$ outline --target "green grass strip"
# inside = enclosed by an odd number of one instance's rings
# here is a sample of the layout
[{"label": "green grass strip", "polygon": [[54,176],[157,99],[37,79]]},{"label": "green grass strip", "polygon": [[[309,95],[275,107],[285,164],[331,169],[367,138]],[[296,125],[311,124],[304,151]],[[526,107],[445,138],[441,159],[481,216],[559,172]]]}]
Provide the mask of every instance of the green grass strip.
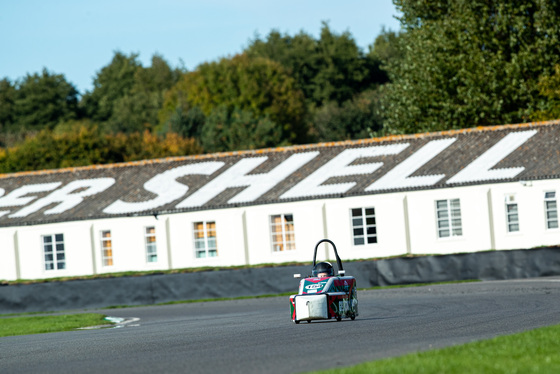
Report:
[{"label": "green grass strip", "polygon": [[495,338],[441,349],[410,354],[400,357],[370,362],[351,367],[317,372],[323,374],[393,373],[404,374],[402,373],[427,374],[435,373],[442,374],[449,374],[458,373],[462,374],[499,373],[560,373],[560,325],[549,327],[541,328],[522,333]]},{"label": "green grass strip", "polygon": [[78,314],[47,316],[31,316],[4,318],[0,318],[0,337],[20,335],[36,334],[45,333],[67,331],[74,330],[78,328],[102,325],[108,325],[112,323],[104,319],[105,315],[94,313],[87,313],[85,314]]}]

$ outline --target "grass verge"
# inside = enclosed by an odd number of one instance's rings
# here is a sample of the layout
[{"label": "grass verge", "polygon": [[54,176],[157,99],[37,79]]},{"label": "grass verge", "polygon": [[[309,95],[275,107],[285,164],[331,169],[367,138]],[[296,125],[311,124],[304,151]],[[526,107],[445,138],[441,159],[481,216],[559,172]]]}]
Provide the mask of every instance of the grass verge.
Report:
[{"label": "grass verge", "polygon": [[351,367],[317,372],[323,374],[396,373],[420,373],[424,374],[439,373],[451,374],[458,373],[462,374],[499,373],[560,373],[560,325],[550,326],[517,334],[497,337],[489,340],[485,340],[436,350],[410,354],[404,356],[365,363]]},{"label": "grass verge", "polygon": [[112,323],[104,319],[105,315],[94,313],[86,313],[84,314],[77,314],[50,316],[32,316],[0,318],[0,337],[20,335],[36,334],[45,333],[67,331],[74,330],[78,328],[101,325],[108,325]]}]

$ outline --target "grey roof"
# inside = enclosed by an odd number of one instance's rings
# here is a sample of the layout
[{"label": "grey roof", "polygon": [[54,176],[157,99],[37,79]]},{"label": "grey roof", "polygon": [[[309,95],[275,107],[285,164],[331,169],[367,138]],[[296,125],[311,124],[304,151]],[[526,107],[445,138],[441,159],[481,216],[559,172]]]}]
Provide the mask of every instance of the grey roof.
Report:
[{"label": "grey roof", "polygon": [[[305,200],[451,187],[502,182],[560,178],[560,120],[547,122],[489,127],[420,134],[267,149],[159,159],[146,161],[8,174],[0,175],[0,227],[125,216],[148,215]],[[240,167],[236,178],[234,170]]]}]

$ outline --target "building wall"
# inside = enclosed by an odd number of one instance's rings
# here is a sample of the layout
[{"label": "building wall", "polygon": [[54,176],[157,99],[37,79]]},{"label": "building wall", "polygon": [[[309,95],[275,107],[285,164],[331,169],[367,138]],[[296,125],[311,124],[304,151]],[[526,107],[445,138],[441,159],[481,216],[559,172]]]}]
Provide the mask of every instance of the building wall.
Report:
[{"label": "building wall", "polygon": [[14,236],[16,233],[16,229],[10,228],[0,229],[0,279],[12,280],[17,279],[16,260],[16,254],[15,249]]},{"label": "building wall", "polygon": [[[356,259],[395,256],[407,254],[406,228],[404,214],[403,200],[406,195],[402,193],[351,197],[341,199],[325,200],[327,228],[327,235],[337,246],[340,255],[346,259]],[[354,245],[352,233],[351,212],[355,208],[375,208],[377,231],[377,244]]]},{"label": "building wall", "polygon": [[[17,246],[19,255],[20,275],[20,279],[36,279],[58,277],[73,277],[92,273],[93,264],[91,254],[90,237],[87,223],[85,222],[75,222],[59,223],[22,227],[17,229],[17,237],[18,241]],[[64,238],[65,254],[65,269],[45,271],[45,266],[42,239],[43,235],[63,234]],[[16,264],[11,265],[15,268]]]},{"label": "building wall", "polygon": [[[517,249],[530,248],[538,246],[558,245],[560,242],[560,230],[547,228],[545,216],[545,192],[556,191],[556,199],[559,200],[560,188],[560,180],[544,180],[531,182],[502,184],[493,185],[491,192],[494,217],[494,228],[496,240],[495,249]],[[506,206],[506,198],[513,195],[519,211],[519,232],[507,232],[506,215],[505,204]]]},{"label": "building wall", "polygon": [[[240,265],[245,264],[245,257],[243,243],[242,218],[242,210],[234,208],[233,209],[213,210],[184,213],[165,216],[169,226],[170,244],[170,250],[172,261],[171,268],[204,267],[218,267]],[[194,239],[194,229],[193,224],[196,222],[215,222],[216,227],[218,257],[197,258],[195,254]]]},{"label": "building wall", "polygon": [[[421,193],[407,193],[411,244],[411,254],[436,254],[466,252],[471,252],[491,249],[487,197],[488,186],[472,186],[447,189],[425,191]],[[462,235],[439,238],[436,216],[436,200],[450,200],[459,198],[461,211]]]},{"label": "building wall", "polygon": [[[526,183],[508,183],[416,191],[271,204],[143,217],[127,217],[46,224],[42,225],[0,228],[0,278],[5,280],[67,277],[127,271],[143,271],[201,267],[221,267],[251,264],[297,262],[312,261],[314,245],[322,238],[329,238],[336,244],[340,255],[344,260],[396,256],[408,254],[442,254],[472,252],[494,249],[517,249],[560,244],[560,229],[546,229],[544,194],[548,191],[560,191],[560,181],[551,179]],[[439,239],[437,232],[436,200],[460,199],[462,235]],[[354,246],[350,211],[355,208],[375,208],[377,243]],[[295,231],[295,250],[276,252],[272,249],[270,215],[292,214]],[[194,222],[216,222],[218,257],[197,258],[195,254]],[[45,270],[42,235],[64,234],[66,268],[61,270]],[[508,232],[506,218],[506,198],[511,202],[511,195],[517,204],[519,220],[519,232]],[[101,233],[110,229],[113,253],[113,266],[104,266],[102,262]],[[157,262],[147,262],[145,237],[146,227],[154,227],[156,236]],[[334,258],[331,248],[326,245],[318,251],[318,260]]]},{"label": "building wall", "polygon": [[[312,257],[312,252],[315,244],[319,238],[323,238],[322,212],[322,200],[312,200],[305,203],[295,202],[265,205],[246,208],[246,219],[247,241],[249,252],[249,264],[295,262],[310,261]],[[272,242],[271,223],[270,219],[271,215],[293,215],[293,220],[295,231],[295,250],[283,251],[273,251]]]},{"label": "building wall", "polygon": [[[95,259],[96,269],[96,273],[103,273],[131,271],[163,270],[168,269],[167,237],[165,219],[157,219],[152,216],[136,217],[107,219],[83,222],[88,228],[88,232],[89,241],[88,246]],[[110,230],[113,250],[113,266],[102,266],[101,232],[105,230]],[[157,258],[156,262],[147,262],[145,237],[146,227],[155,227]]]}]

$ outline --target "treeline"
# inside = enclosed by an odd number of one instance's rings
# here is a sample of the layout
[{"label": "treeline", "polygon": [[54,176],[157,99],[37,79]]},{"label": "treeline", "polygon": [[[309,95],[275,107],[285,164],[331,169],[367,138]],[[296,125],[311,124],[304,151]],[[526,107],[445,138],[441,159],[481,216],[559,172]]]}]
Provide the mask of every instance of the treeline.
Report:
[{"label": "treeline", "polygon": [[388,134],[411,133],[560,118],[560,8],[554,0],[533,0],[490,2],[479,0],[394,0],[402,16],[400,32],[383,31],[364,52],[348,32],[336,33],[324,22],[318,39],[304,32],[291,36],[274,30],[264,37],[255,36],[241,54],[200,65],[191,71],[170,67],[162,56],[153,55],[150,67],[143,67],[136,54],[115,53],[111,62],[96,73],[92,90],[81,95],[63,75],[44,70],[15,81],[0,80],[0,172],[8,172],[116,162],[171,156],[363,138]]},{"label": "treeline", "polygon": [[[334,33],[325,22],[317,39],[304,32],[292,36],[273,31],[263,38],[255,37],[241,54],[202,64],[192,71],[172,68],[161,55],[152,56],[151,66],[145,67],[138,61],[138,55],[115,52],[111,62],[96,73],[92,90],[81,95],[63,75],[44,70],[14,82],[4,79],[0,83],[0,172],[7,172],[115,162],[170,156],[271,147],[314,142],[367,137],[381,129],[381,122],[375,114],[377,88],[389,79],[374,51],[383,49],[386,56],[391,56],[389,43],[374,48],[367,53],[363,52],[349,33]],[[396,37],[394,33],[386,32],[383,37]]]}]

